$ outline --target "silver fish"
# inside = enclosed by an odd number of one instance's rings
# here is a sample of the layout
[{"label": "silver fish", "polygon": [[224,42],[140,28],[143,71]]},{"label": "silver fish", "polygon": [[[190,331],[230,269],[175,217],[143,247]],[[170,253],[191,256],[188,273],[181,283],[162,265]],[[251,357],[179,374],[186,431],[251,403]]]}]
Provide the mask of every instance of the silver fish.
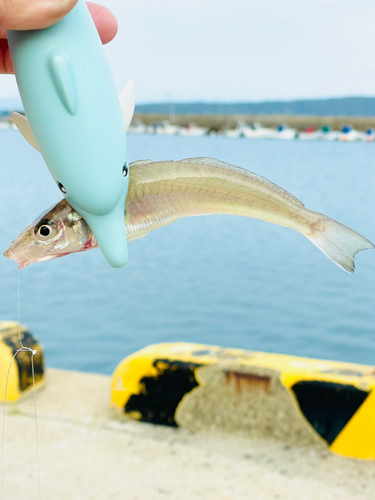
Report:
[{"label": "silver fish", "polygon": [[[210,158],[197,158],[178,161],[158,161],[144,160],[135,162],[130,165],[130,181],[125,210],[125,219],[128,241],[143,237],[152,231],[183,217],[216,214],[230,214],[259,219],[296,230],[305,236],[336,264],[350,273],[354,272],[354,256],[358,251],[375,248],[371,242],[354,231],[322,214],[308,210],[299,200],[281,188],[260,176],[238,167]],[[77,252],[89,250],[98,246],[89,227],[83,218],[63,199],[29,225],[12,243],[4,255],[18,263],[20,269],[32,263],[45,261]]]}]

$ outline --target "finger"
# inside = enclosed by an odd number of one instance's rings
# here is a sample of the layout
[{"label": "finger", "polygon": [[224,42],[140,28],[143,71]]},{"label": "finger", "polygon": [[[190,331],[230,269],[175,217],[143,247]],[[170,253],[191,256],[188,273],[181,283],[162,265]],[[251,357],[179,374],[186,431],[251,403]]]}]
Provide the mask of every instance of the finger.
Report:
[{"label": "finger", "polygon": [[11,59],[7,40],[5,39],[0,39],[0,74],[9,73],[14,73],[14,70]]},{"label": "finger", "polygon": [[95,3],[88,2],[88,7],[95,23],[100,36],[101,40],[103,44],[109,43],[115,36],[117,32],[118,28],[118,24],[116,18],[111,11],[104,7]]},{"label": "finger", "polygon": [[76,4],[78,0],[0,0],[0,26],[6,29],[19,30],[42,29],[52,25],[64,17]]},{"label": "finger", "polygon": [[[117,20],[110,10],[98,4],[88,2],[87,4],[97,28],[103,44],[109,43],[116,35],[118,27]],[[12,15],[12,6],[6,10],[6,16],[1,14],[2,5],[7,0],[0,0],[0,38],[6,38],[6,29],[33,29],[46,27],[45,24],[49,25],[59,20],[57,17],[52,23],[50,18],[37,26],[30,28],[12,28],[10,22],[7,18]],[[21,25],[25,24],[25,19],[16,21]],[[72,8],[77,0],[71,0]],[[68,10],[60,17],[63,17],[70,10]],[[27,23],[29,24],[32,20],[28,19]],[[23,16],[27,15],[24,11]],[[25,0],[17,0],[22,2]],[[30,0],[26,1],[30,3]]]},{"label": "finger", "polygon": [[[116,18],[109,10],[102,6],[92,3],[88,3],[89,9],[98,30],[102,43],[108,43],[113,39],[117,32],[118,27]],[[10,56],[8,44],[6,38],[6,31],[4,28],[0,28],[0,74],[9,73],[14,73],[14,71]],[[6,0],[0,0],[0,13],[1,11],[1,3]]]}]

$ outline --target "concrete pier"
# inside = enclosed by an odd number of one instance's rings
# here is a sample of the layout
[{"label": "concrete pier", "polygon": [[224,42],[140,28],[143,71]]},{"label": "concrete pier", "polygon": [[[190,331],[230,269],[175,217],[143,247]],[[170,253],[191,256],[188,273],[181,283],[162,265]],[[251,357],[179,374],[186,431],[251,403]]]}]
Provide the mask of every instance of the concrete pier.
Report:
[{"label": "concrete pier", "polygon": [[[373,500],[375,488],[375,462],[337,456],[329,451],[321,451],[308,446],[288,446],[277,441],[242,437],[221,433],[187,430],[136,422],[125,417],[120,418],[111,412],[109,405],[110,391],[110,377],[100,375],[48,369],[46,385],[37,392],[38,431],[41,495],[41,499],[68,500],[164,500],[168,498],[183,500],[216,500],[220,498],[262,500],[282,499],[289,500]],[[38,499],[36,439],[34,396],[31,392],[18,401],[7,405],[4,448],[4,500]]]}]

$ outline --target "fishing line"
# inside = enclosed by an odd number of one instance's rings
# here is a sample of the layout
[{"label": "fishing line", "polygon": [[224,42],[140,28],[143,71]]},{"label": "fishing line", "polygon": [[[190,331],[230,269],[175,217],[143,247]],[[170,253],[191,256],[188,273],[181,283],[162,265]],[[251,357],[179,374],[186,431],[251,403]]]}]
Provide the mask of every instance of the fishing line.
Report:
[{"label": "fishing line", "polygon": [[20,319],[20,273],[18,268],[18,336],[21,347],[15,352],[8,368],[5,387],[4,404],[3,418],[2,441],[1,464],[1,500],[3,500],[4,478],[4,454],[5,432],[5,428],[6,410],[9,376],[14,361],[19,352],[30,352],[31,356],[31,367],[33,383],[35,418],[36,444],[37,468],[37,480],[38,484],[39,500],[41,500],[40,473],[39,448],[38,435],[37,409],[36,390],[34,362],[34,356],[36,355],[37,351],[23,345],[21,334]]}]

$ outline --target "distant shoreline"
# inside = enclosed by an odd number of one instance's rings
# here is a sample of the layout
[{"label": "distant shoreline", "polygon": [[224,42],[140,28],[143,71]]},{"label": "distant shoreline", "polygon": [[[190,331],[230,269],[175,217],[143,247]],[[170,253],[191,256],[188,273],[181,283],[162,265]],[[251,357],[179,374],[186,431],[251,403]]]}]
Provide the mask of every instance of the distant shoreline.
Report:
[{"label": "distant shoreline", "polygon": [[[241,123],[249,125],[260,123],[263,127],[272,128],[276,128],[281,125],[302,132],[309,128],[316,130],[321,130],[323,126],[327,126],[332,130],[342,130],[344,126],[349,126],[358,131],[364,132],[370,129],[375,129],[375,116],[327,116],[305,115],[267,114],[235,114],[231,115],[223,114],[185,114],[163,113],[145,113],[135,112],[132,122],[133,125],[140,122],[147,126],[163,124],[161,123],[165,122],[182,127],[186,127],[192,124],[198,127],[204,127],[213,132],[219,132],[234,129]],[[14,124],[10,113],[3,113],[0,117],[0,122],[10,125]],[[18,112],[23,113],[20,109]]]},{"label": "distant shoreline", "polygon": [[138,120],[147,125],[158,124],[167,121],[178,126],[185,127],[192,123],[197,126],[202,127],[206,127],[210,130],[215,131],[220,131],[226,129],[234,129],[238,123],[243,122],[248,124],[255,123],[260,123],[262,126],[274,128],[280,125],[285,125],[298,131],[303,131],[310,126],[315,130],[320,130],[324,125],[329,126],[331,130],[341,130],[345,125],[350,125],[355,129],[361,131],[365,131],[371,128],[375,128],[375,116],[331,116],[287,115],[270,115],[266,114],[258,115],[247,115],[239,114],[235,115],[203,114],[176,114],[142,113],[136,112],[133,119],[133,125]]}]

